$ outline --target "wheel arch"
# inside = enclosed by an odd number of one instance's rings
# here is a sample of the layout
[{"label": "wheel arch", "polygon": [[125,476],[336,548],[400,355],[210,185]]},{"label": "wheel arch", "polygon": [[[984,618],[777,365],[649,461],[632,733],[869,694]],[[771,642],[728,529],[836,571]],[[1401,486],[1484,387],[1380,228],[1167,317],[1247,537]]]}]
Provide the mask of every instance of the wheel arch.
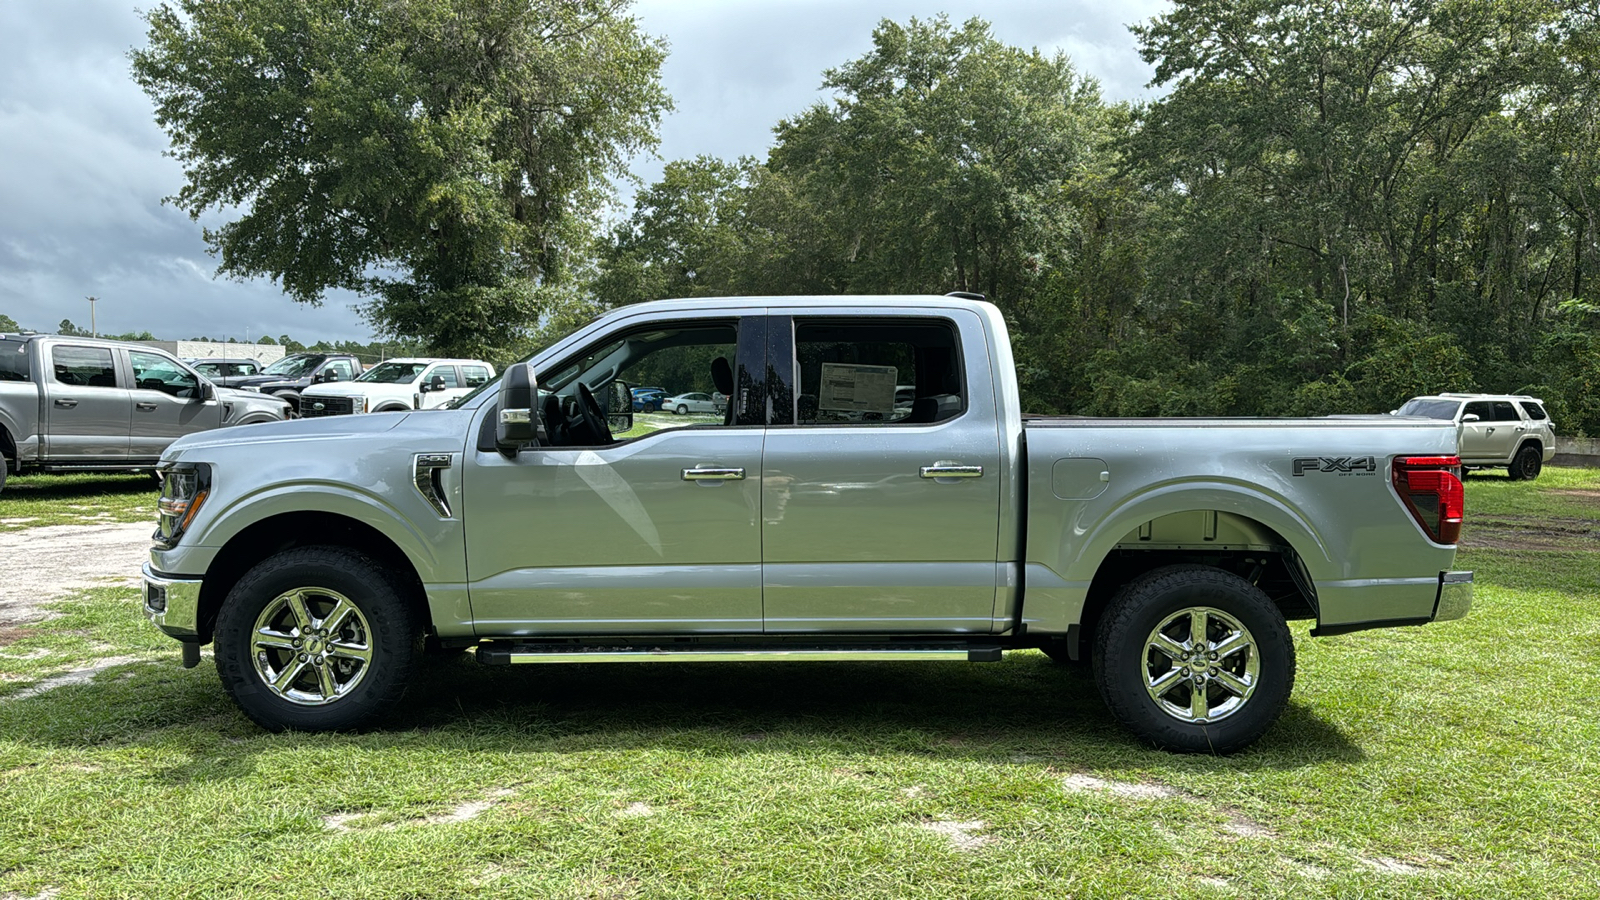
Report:
[{"label": "wheel arch", "polygon": [[[1074,557],[1063,547],[1062,558],[1071,560],[1059,578],[1031,564],[1024,611],[1031,628],[1056,633],[1074,660],[1080,657],[1099,617],[1120,585],[1146,571],[1168,565],[1197,562],[1240,575],[1262,587],[1288,619],[1317,619],[1321,616],[1314,583],[1332,568],[1335,550],[1323,534],[1283,499],[1242,484],[1178,485],[1144,494],[1103,517],[1084,538],[1072,537],[1081,549]],[[1046,578],[1051,583],[1042,590],[1035,590]]]},{"label": "wheel arch", "polygon": [[199,643],[211,641],[218,612],[224,600],[243,575],[265,559],[291,549],[310,546],[336,546],[355,550],[374,559],[388,571],[395,574],[406,598],[421,622],[430,623],[429,609],[422,579],[410,557],[395,541],[374,526],[346,514],[325,510],[299,510],[276,514],[252,523],[232,536],[216,554],[207,570],[201,589],[197,619]]}]

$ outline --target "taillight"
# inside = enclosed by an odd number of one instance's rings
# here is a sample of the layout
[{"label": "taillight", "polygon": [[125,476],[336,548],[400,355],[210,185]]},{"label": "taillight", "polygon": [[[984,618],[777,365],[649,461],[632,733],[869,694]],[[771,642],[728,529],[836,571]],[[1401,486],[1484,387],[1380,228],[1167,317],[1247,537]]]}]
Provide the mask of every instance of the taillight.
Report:
[{"label": "taillight", "polygon": [[1412,515],[1434,542],[1442,544],[1455,544],[1459,540],[1464,511],[1464,488],[1456,473],[1461,461],[1458,456],[1396,457],[1393,462],[1392,480],[1396,490]]}]

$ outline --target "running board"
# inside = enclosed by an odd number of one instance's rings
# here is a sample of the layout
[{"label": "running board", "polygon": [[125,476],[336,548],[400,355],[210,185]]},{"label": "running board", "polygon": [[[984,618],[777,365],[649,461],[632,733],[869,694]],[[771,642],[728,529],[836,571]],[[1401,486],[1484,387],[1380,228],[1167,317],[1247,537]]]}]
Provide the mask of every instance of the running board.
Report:
[{"label": "running board", "polygon": [[774,661],[927,661],[998,662],[1003,656],[999,645],[930,645],[876,646],[867,645],[838,647],[816,646],[762,647],[696,646],[675,649],[670,646],[592,646],[483,643],[478,646],[477,658],[480,663],[490,665],[550,663],[705,662]]}]

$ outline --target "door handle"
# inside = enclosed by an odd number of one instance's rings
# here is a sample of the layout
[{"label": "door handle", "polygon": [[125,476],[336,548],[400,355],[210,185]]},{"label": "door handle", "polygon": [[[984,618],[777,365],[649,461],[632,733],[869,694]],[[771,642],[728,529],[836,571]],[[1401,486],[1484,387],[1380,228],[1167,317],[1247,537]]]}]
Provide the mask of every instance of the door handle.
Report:
[{"label": "door handle", "polygon": [[59,398],[54,401],[54,405],[59,408],[68,409],[75,408],[78,403],[78,400],[67,398]]},{"label": "door handle", "polygon": [[975,478],[982,477],[984,471],[982,466],[976,466],[941,464],[919,467],[919,477],[927,479],[952,478]]},{"label": "door handle", "polygon": [[152,411],[157,408],[157,404],[153,402],[135,402],[136,409],[143,411]]},{"label": "door handle", "polygon": [[682,480],[689,481],[736,481],[745,479],[745,469],[741,467],[737,468],[723,468],[698,467],[682,469]]}]

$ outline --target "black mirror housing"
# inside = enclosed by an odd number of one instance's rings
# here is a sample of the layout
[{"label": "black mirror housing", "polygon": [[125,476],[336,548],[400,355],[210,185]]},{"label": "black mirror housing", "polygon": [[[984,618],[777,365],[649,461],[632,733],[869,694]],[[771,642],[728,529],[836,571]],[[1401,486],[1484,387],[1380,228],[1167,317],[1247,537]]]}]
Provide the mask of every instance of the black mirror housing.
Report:
[{"label": "black mirror housing", "polygon": [[514,457],[521,449],[538,443],[542,438],[537,405],[537,387],[535,374],[530,363],[517,363],[508,368],[502,377],[498,394],[496,434],[496,448],[505,456]]},{"label": "black mirror housing", "polygon": [[325,383],[330,382],[338,382],[340,378],[338,371],[335,369],[330,369],[320,374],[320,380]]},{"label": "black mirror housing", "polygon": [[615,434],[631,430],[633,426],[633,412],[632,408],[633,386],[620,380],[612,381],[608,391],[607,414],[609,429]]},{"label": "black mirror housing", "polygon": [[435,374],[428,382],[424,389],[429,391],[436,392],[446,390],[446,385],[445,380],[442,375]]}]

